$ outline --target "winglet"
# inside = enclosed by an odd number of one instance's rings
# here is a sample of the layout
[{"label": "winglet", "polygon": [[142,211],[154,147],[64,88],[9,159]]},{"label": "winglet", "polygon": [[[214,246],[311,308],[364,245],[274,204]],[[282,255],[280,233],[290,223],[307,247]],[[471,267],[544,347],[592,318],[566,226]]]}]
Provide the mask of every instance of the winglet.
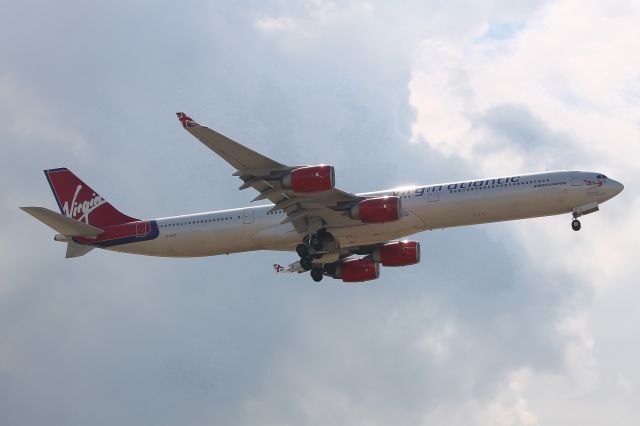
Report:
[{"label": "winglet", "polygon": [[185,128],[199,126],[199,124],[193,120],[183,112],[177,112],[176,114],[184,129]]}]

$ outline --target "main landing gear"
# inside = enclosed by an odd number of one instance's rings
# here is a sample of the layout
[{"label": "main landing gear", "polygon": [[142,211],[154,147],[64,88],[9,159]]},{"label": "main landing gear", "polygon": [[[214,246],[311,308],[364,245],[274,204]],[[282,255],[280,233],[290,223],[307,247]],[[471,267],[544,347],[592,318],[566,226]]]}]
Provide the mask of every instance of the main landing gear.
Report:
[{"label": "main landing gear", "polygon": [[310,271],[311,278],[316,282],[320,282],[324,276],[324,272],[321,266],[313,266],[313,259],[322,256],[317,253],[322,251],[324,247],[324,240],[331,236],[324,229],[320,229],[318,232],[304,238],[303,242],[296,247],[296,251],[300,258],[300,266],[306,271]]},{"label": "main landing gear", "polygon": [[311,270],[313,257],[310,253],[309,246],[305,244],[300,244],[296,247],[296,251],[300,258],[300,264],[302,268],[306,271]]},{"label": "main landing gear", "polygon": [[301,267],[306,271],[310,271],[308,270],[312,269],[312,258],[308,256],[303,256],[305,257],[301,257],[300,262]]},{"label": "main landing gear", "polygon": [[319,282],[323,280],[324,274],[322,269],[317,267],[313,267],[315,268],[312,268],[310,274],[312,278],[315,282]]}]

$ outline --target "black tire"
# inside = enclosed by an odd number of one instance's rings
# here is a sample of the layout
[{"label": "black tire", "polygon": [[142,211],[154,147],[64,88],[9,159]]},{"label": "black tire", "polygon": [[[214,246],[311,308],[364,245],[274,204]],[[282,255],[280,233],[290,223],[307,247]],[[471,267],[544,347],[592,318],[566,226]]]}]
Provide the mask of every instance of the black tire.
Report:
[{"label": "black tire", "polygon": [[321,269],[319,268],[312,268],[310,274],[312,278],[315,282],[319,282],[323,280],[324,275]]},{"label": "black tire", "polygon": [[312,259],[308,257],[303,257],[302,259],[301,257],[300,263],[301,267],[306,271],[310,270],[312,267]]},{"label": "black tire", "polygon": [[300,245],[296,246],[296,251],[299,256],[299,257],[303,258],[303,257],[307,256],[308,252],[308,247],[304,244],[298,244]]},{"label": "black tire", "polygon": [[337,268],[337,264],[335,263],[327,263],[329,264],[324,264],[323,269],[328,275],[333,276],[335,275]]},{"label": "black tire", "polygon": [[574,219],[571,224],[572,229],[575,231],[579,231],[581,228],[581,224],[579,220],[575,219]]},{"label": "black tire", "polygon": [[311,237],[310,242],[311,247],[316,250],[321,250],[323,245],[322,240],[318,235],[315,235]]}]

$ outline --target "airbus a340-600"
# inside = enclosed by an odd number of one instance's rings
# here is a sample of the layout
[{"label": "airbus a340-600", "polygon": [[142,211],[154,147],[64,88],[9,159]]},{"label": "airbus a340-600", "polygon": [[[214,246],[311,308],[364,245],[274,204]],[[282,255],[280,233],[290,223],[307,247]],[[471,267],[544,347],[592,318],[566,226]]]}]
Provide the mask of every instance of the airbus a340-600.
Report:
[{"label": "airbus a340-600", "polygon": [[599,211],[599,205],[621,192],[624,185],[598,172],[559,171],[505,176],[355,194],[336,188],[334,169],[331,165],[290,166],[268,158],[196,122],[183,113],[176,113],[184,128],[235,169],[234,175],[242,181],[240,190],[251,188],[259,192],[253,201],[270,200],[272,204],[146,220],[142,220],[123,214],[66,168],[44,170],[61,213],[41,207],[21,207],[27,212],[56,231],[55,240],[67,243],[66,258],[82,256],[96,247],[121,252],[154,256],[179,257],[208,256],[258,250],[296,251],[298,260],[285,267],[273,265],[277,272],[309,272],[317,283],[327,276],[347,282],[362,282],[379,278],[380,266],[395,267],[417,264],[420,260],[419,242],[402,239],[421,231],[459,226],[563,214],[572,214],[571,228],[577,232],[581,227],[579,216]]}]

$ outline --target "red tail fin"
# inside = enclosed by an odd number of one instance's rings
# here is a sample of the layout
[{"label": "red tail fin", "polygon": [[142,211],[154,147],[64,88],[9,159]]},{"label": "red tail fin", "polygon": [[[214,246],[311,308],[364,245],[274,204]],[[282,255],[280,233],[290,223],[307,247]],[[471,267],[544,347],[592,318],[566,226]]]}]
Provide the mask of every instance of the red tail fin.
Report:
[{"label": "red tail fin", "polygon": [[103,226],[116,225],[139,220],[125,215],[116,209],[70,171],[65,168],[59,168],[44,171],[62,214],[72,218],[98,227]]}]

